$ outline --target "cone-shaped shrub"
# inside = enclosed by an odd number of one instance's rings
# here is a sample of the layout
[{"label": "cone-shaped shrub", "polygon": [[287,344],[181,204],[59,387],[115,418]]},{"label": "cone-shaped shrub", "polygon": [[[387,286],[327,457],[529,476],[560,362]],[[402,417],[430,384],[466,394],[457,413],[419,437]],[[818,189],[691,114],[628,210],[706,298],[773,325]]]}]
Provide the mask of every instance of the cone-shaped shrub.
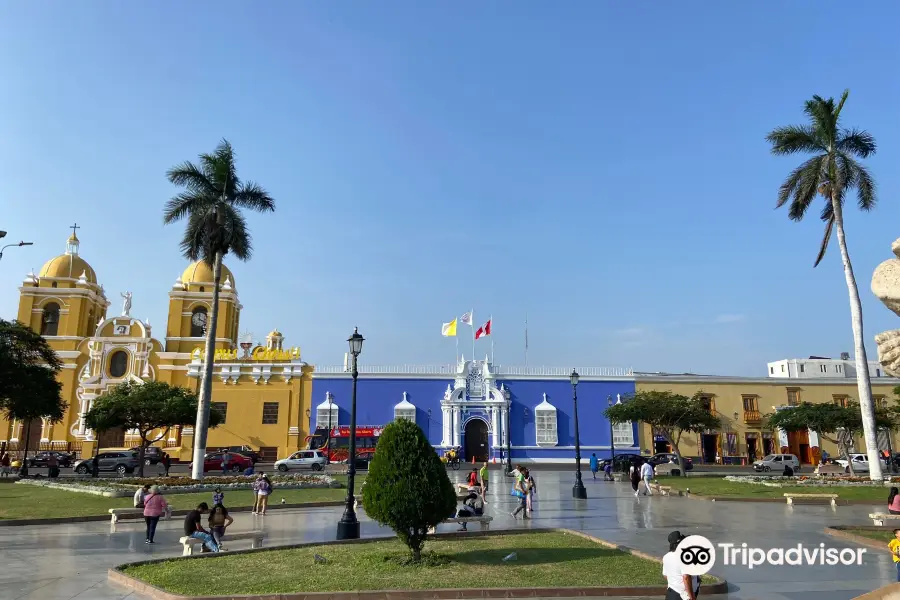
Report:
[{"label": "cone-shaped shrub", "polygon": [[419,561],[428,530],[453,514],[456,507],[456,496],[444,465],[418,425],[408,420],[400,419],[387,425],[380,436],[374,456],[370,464],[363,495],[363,505],[368,516],[383,525],[391,527],[412,552],[414,561]]}]

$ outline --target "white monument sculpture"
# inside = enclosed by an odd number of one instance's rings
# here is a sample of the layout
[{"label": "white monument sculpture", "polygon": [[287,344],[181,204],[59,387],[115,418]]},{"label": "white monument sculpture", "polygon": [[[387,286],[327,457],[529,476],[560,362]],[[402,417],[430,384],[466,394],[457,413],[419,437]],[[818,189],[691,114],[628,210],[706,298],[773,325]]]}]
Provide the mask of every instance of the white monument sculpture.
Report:
[{"label": "white monument sculpture", "polygon": [[[891,311],[900,316],[900,239],[893,241],[892,250],[896,257],[883,262],[874,271],[871,284],[872,293]],[[879,360],[886,374],[895,377],[900,377],[900,329],[883,332],[875,336]]]},{"label": "white monument sculpture", "polygon": [[124,299],[123,304],[122,316],[126,317],[130,317],[130,312],[132,305],[132,293],[129,291],[125,291],[127,292],[121,293],[121,297]]}]

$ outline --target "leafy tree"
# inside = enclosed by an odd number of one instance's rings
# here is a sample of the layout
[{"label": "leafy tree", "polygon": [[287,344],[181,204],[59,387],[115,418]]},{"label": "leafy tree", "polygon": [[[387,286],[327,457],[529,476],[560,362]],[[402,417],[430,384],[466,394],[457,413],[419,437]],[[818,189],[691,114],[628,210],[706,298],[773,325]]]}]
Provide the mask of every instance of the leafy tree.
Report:
[{"label": "leafy tree", "polygon": [[25,450],[21,472],[27,476],[27,450],[30,444],[31,420],[44,418],[53,423],[62,421],[68,404],[61,397],[62,387],[56,377],[62,367],[61,361],[45,339],[26,325],[17,321],[0,320],[0,411],[6,414],[7,419],[22,421],[25,432]]},{"label": "leafy tree", "polygon": [[[814,431],[821,437],[837,445],[841,456],[847,459],[851,474],[854,466],[849,459],[850,446],[858,433],[863,429],[863,420],[859,405],[855,403],[849,403],[846,407],[834,404],[816,404],[804,402],[796,406],[783,409],[765,416],[767,426],[788,431]],[[887,410],[879,409],[875,411],[875,423],[877,427],[893,427],[893,420]],[[875,463],[880,465],[880,459],[875,446],[876,455]],[[870,457],[869,464],[870,472],[874,466]]]},{"label": "leafy tree", "polygon": [[167,175],[170,182],[185,189],[168,201],[164,210],[164,223],[168,225],[184,219],[187,223],[181,245],[182,254],[191,261],[202,260],[213,268],[215,285],[213,291],[212,309],[207,327],[204,366],[195,428],[192,477],[196,479],[203,479],[203,458],[205,454],[210,415],[213,363],[219,304],[219,296],[223,257],[230,253],[243,262],[250,259],[252,252],[251,237],[240,209],[247,209],[259,212],[274,212],[275,202],[262,187],[255,183],[241,181],[237,175],[233,148],[227,140],[222,140],[213,153],[199,155],[199,165],[188,161],[169,169]]},{"label": "leafy tree", "polygon": [[[92,408],[85,416],[86,425],[98,432],[116,428],[137,431],[141,439],[139,450],[139,476],[143,477],[145,449],[155,442],[165,438],[171,428],[177,425],[188,425],[196,419],[198,404],[197,396],[188,389],[154,381],[143,383],[128,381],[118,385],[94,400]],[[210,427],[216,427],[221,421],[220,412],[212,411],[209,419]]]},{"label": "leafy tree", "polygon": [[697,433],[707,429],[718,429],[722,422],[702,403],[699,393],[690,398],[670,391],[639,391],[628,397],[623,402],[616,404],[604,411],[605,416],[614,424],[636,422],[643,422],[650,426],[652,431],[663,436],[672,447],[679,465],[683,465],[679,444],[684,433],[689,432]]},{"label": "leafy tree", "polygon": [[873,136],[864,130],[841,128],[839,116],[850,92],[845,91],[837,105],[833,98],[826,99],[816,96],[806,102],[804,111],[809,119],[808,124],[778,127],[766,136],[775,155],[809,154],[814,155],[792,171],[782,184],[778,196],[777,206],[781,207],[790,201],[789,218],[796,221],[801,220],[818,194],[826,200],[819,217],[827,224],[814,267],[822,260],[830,240],[832,231],[836,230],[850,300],[851,322],[854,339],[857,379],[864,434],[870,466],[870,475],[873,480],[880,480],[882,476],[877,450],[874,408],[864,339],[862,309],[857,285],[850,259],[845,236],[842,210],[847,193],[855,187],[859,209],[870,211],[876,204],[875,183],[867,168],[857,161],[873,155],[877,149]]},{"label": "leafy tree", "polygon": [[442,462],[420,428],[413,422],[401,419],[386,425],[379,440],[376,451],[370,465],[363,498],[363,505],[368,516],[383,525],[390,526],[411,551],[413,563],[419,561],[429,528],[434,527],[453,513],[456,506],[456,495]]}]

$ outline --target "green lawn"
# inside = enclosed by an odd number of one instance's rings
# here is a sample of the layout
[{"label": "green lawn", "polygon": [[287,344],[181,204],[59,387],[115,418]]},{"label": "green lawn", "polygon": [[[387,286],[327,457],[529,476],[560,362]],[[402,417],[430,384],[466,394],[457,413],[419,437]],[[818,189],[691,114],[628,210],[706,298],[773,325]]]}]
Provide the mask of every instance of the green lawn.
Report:
[{"label": "green lawn", "polygon": [[868,538],[879,541],[884,542],[886,549],[888,542],[894,538],[893,528],[886,528],[883,530],[872,530],[864,529],[846,528],[840,530],[843,532]]},{"label": "green lawn", "polygon": [[[199,560],[175,560],[126,568],[124,572],[173,593],[188,595],[230,595],[363,590],[522,587],[665,585],[659,564],[599,545],[581,537],[559,532],[547,532],[517,535],[441,539],[428,542],[425,550],[437,556],[425,566],[404,566],[391,558],[407,555],[406,547],[396,540],[357,544],[319,546],[216,557]],[[517,553],[517,560],[503,563],[502,558],[513,552]],[[315,564],[314,554],[325,556],[327,564]]]},{"label": "green lawn", "polygon": [[684,490],[689,488],[692,495],[717,497],[776,498],[783,499],[783,493],[825,493],[838,494],[840,499],[855,500],[870,500],[877,503],[887,503],[888,488],[880,487],[871,487],[803,486],[785,486],[780,488],[746,483],[727,481],[722,478],[702,477],[658,477],[660,484],[671,486],[675,489]]},{"label": "green lawn", "polygon": [[[28,485],[4,484],[0,486],[0,520],[87,516],[107,514],[109,508],[132,507],[132,498],[111,498]],[[346,498],[346,488],[317,488],[280,490],[276,487],[270,499],[270,505],[280,504],[282,497],[289,503],[340,501]],[[166,495],[167,500],[175,510],[194,508],[200,502],[212,503],[212,491],[199,493]],[[249,490],[225,491],[225,505],[230,507],[249,506],[253,505],[253,492]],[[346,485],[346,476],[335,476],[337,480]],[[357,491],[363,481],[357,478]]]}]

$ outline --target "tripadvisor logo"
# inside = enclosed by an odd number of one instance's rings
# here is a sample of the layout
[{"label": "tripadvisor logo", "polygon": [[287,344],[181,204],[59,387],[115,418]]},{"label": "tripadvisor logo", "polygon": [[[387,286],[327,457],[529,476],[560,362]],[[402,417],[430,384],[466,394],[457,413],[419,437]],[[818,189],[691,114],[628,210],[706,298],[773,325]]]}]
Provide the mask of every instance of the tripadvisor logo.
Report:
[{"label": "tripadvisor logo", "polygon": [[712,542],[703,536],[693,535],[685,538],[679,543],[675,551],[683,566],[684,574],[695,576],[703,575],[709,572],[716,563],[717,555],[721,557],[721,564],[728,566],[746,566],[749,570],[761,565],[782,566],[824,565],[831,566],[858,566],[863,564],[863,556],[867,549],[857,548],[826,548],[824,542],[810,548],[801,544],[788,548],[774,548],[766,550],[761,548],[750,547],[747,543],[719,543],[714,546]]}]

